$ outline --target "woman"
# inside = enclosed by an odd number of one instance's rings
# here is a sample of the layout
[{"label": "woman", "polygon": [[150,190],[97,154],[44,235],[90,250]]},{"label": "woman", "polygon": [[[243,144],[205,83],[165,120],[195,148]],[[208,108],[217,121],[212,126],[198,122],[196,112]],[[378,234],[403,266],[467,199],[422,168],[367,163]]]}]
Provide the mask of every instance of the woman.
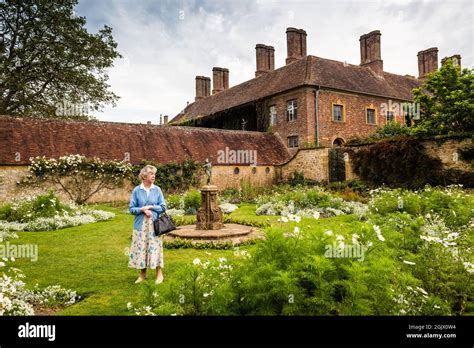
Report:
[{"label": "woman", "polygon": [[140,172],[141,184],[134,188],[130,202],[129,210],[131,214],[135,215],[132,240],[130,250],[128,267],[142,270],[135,283],[137,284],[143,282],[146,278],[146,272],[147,268],[156,268],[156,284],[162,283],[164,279],[162,269],[164,265],[162,241],[161,237],[155,237],[153,223],[167,208],[162,191],[159,187],[154,185],[155,176],[157,168],[147,164]]}]

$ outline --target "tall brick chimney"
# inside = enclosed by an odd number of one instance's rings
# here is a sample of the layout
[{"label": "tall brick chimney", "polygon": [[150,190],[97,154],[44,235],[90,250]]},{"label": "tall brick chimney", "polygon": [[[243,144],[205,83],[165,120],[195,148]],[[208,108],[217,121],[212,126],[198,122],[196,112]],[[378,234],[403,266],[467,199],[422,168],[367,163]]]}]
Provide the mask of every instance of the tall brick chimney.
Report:
[{"label": "tall brick chimney", "polygon": [[446,63],[447,59],[451,59],[454,65],[456,65],[460,67],[461,69],[461,56],[458,54],[448,57],[446,57],[441,60],[441,64],[442,66]]},{"label": "tall brick chimney", "polygon": [[213,69],[213,85],[212,94],[215,94],[220,92],[226,89],[228,89],[229,85],[229,70],[225,68],[215,67]]},{"label": "tall brick chimney", "polygon": [[274,47],[270,46],[267,46],[263,44],[257,44],[255,48],[256,50],[256,69],[255,76],[257,77],[274,70]]},{"label": "tall brick chimney", "polygon": [[381,39],[380,41],[381,34],[379,30],[375,30],[367,34],[362,35],[359,40],[360,44],[361,66],[366,66],[370,68],[378,75],[383,75],[383,61],[381,58]]},{"label": "tall brick chimney", "polygon": [[210,95],[210,79],[209,77],[201,76],[196,76],[196,93],[195,100],[198,100],[206,97]]},{"label": "tall brick chimney", "polygon": [[418,52],[417,57],[418,55],[418,62],[419,78],[425,78],[428,74],[437,70],[438,68],[438,47],[433,47],[426,50]]},{"label": "tall brick chimney", "polygon": [[168,123],[169,116],[168,115],[164,115],[163,118],[163,124],[165,125],[169,124]]},{"label": "tall brick chimney", "polygon": [[307,34],[303,29],[298,29],[290,27],[286,29],[287,39],[287,52],[286,65],[307,56],[306,42],[306,38]]}]

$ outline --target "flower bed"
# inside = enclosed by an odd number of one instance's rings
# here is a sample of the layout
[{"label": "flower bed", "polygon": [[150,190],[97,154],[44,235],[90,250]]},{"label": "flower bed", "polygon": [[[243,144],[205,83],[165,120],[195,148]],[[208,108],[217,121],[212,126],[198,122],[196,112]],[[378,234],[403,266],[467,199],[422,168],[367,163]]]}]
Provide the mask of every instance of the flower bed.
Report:
[{"label": "flower bed", "polygon": [[61,203],[52,191],[47,195],[42,195],[35,197],[26,197],[25,199],[17,200],[0,208],[0,242],[2,239],[2,235],[9,231],[45,231],[54,230],[112,219],[116,215],[109,212],[81,207],[74,204],[67,205]]},{"label": "flower bed", "polygon": [[[371,198],[362,220],[355,216],[340,216],[332,218],[335,222],[330,229],[319,228],[323,220],[314,220],[317,216],[305,218],[286,210],[277,223],[265,228],[266,238],[252,246],[244,255],[240,249],[236,248],[234,257],[223,260],[196,260],[179,268],[176,275],[156,289],[150,288],[142,303],[128,304],[129,309],[139,315],[474,315],[473,297],[474,289],[473,275],[474,237],[474,197],[458,187],[438,188],[427,187],[417,191],[377,189],[371,192]],[[333,200],[321,192],[322,198],[302,193],[283,197],[301,209],[309,209],[317,197],[319,206],[331,207]],[[275,204],[284,200],[276,199]]]}]

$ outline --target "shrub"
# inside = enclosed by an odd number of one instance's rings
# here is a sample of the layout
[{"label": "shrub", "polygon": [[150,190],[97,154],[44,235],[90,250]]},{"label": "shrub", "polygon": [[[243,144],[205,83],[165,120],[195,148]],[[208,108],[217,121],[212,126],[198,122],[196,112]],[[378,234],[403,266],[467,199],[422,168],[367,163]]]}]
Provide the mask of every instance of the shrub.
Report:
[{"label": "shrub", "polygon": [[371,137],[373,139],[377,139],[392,138],[398,136],[405,136],[410,135],[411,131],[411,129],[395,121],[391,121],[382,127],[377,127],[376,131],[374,133]]},{"label": "shrub", "polygon": [[35,197],[28,197],[24,200],[18,200],[11,204],[7,204],[0,208],[0,219],[12,222],[14,221],[19,222],[28,222],[40,218],[47,218],[68,212],[68,213],[73,210],[66,205],[61,204],[59,200],[52,190],[48,194]]},{"label": "shrub", "polygon": [[184,209],[185,205],[184,204],[183,196],[179,194],[169,194],[171,195],[167,195],[166,199],[167,207],[170,209]]},{"label": "shrub", "polygon": [[184,207],[185,211],[189,214],[195,214],[197,210],[201,205],[202,203],[201,192],[197,190],[192,190],[187,193],[184,198]]}]

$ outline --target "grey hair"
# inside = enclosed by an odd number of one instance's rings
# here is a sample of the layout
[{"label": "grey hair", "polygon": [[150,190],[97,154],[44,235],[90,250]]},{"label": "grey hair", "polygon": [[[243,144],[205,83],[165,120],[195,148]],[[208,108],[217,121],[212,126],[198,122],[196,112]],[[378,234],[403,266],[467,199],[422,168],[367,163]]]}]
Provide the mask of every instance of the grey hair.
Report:
[{"label": "grey hair", "polygon": [[141,169],[139,175],[140,179],[143,181],[145,176],[150,172],[154,173],[154,175],[157,171],[157,168],[151,165],[147,165]]}]

